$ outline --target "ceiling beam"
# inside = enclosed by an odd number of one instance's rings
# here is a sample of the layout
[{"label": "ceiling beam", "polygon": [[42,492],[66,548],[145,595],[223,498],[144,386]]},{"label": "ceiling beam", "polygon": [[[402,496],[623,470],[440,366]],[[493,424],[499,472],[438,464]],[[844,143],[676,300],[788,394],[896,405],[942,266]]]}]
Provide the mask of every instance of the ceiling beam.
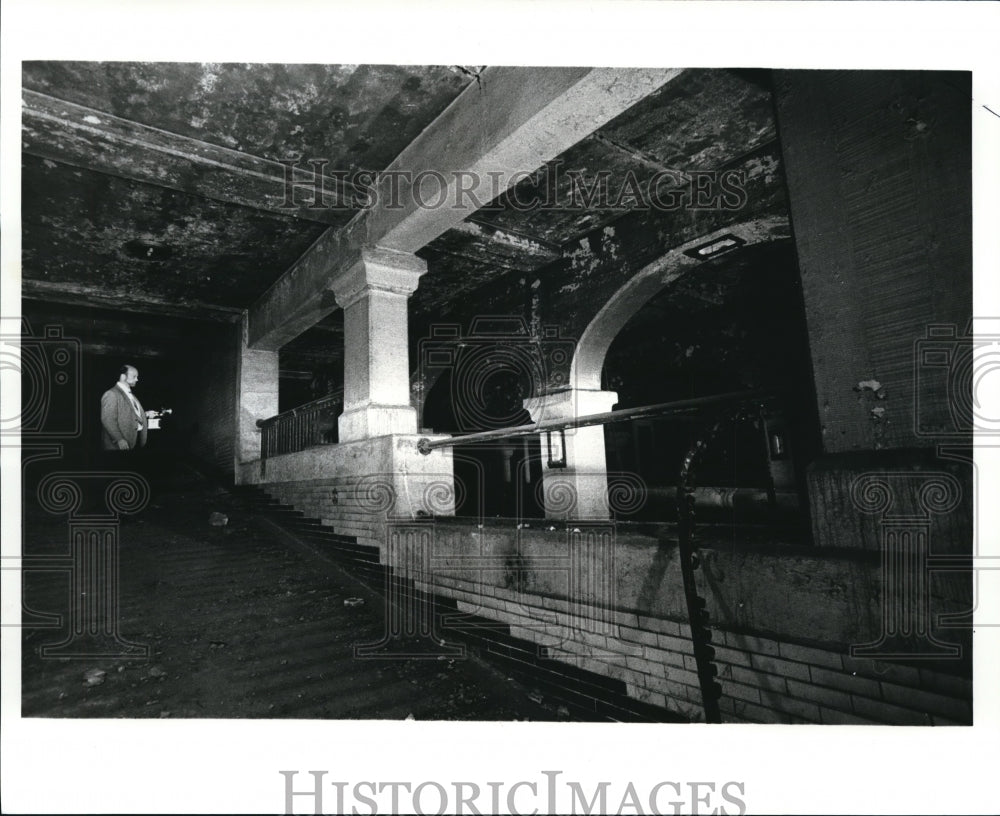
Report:
[{"label": "ceiling beam", "polygon": [[679,75],[680,69],[640,69],[488,67],[394,160],[378,180],[376,202],[342,230],[329,230],[249,309],[248,342],[254,348],[277,349],[338,307],[329,288],[333,279],[356,263],[365,245],[412,254],[458,224],[514,184]]},{"label": "ceiling beam", "polygon": [[68,165],[272,213],[333,225],[343,225],[347,214],[357,211],[364,194],[345,182],[328,176],[316,177],[308,166],[294,167],[147,126],[27,89],[22,91],[22,146],[25,153]]},{"label": "ceiling beam", "polygon": [[[681,69],[487,67],[438,118],[399,154],[382,175],[378,186],[378,206],[372,211],[369,238],[373,244],[403,252],[414,252],[485,205],[509,187],[554,158],[680,74]],[[392,201],[393,173],[399,174],[400,209],[385,206]],[[423,178],[423,194],[412,183]],[[442,186],[434,173],[445,177]]]},{"label": "ceiling beam", "polygon": [[[124,360],[140,360],[152,358],[163,359],[183,359],[184,355],[175,348],[166,349],[162,347],[142,344],[123,342],[107,342],[84,340],[81,344],[82,351],[88,354],[96,356],[112,356]],[[185,349],[189,355],[193,352],[189,349]]]},{"label": "ceiling beam", "polygon": [[338,308],[330,283],[339,271],[347,270],[359,260],[364,241],[365,219],[357,218],[343,229],[327,229],[317,240],[248,310],[247,343],[251,348],[276,351]]},{"label": "ceiling beam", "polygon": [[125,313],[130,312],[160,315],[170,317],[219,322],[234,322],[240,318],[242,309],[205,303],[200,301],[180,299],[168,300],[145,295],[140,297],[130,294],[114,295],[100,285],[87,285],[22,279],[21,292],[24,299],[49,303],[56,303],[89,308],[109,308]]}]

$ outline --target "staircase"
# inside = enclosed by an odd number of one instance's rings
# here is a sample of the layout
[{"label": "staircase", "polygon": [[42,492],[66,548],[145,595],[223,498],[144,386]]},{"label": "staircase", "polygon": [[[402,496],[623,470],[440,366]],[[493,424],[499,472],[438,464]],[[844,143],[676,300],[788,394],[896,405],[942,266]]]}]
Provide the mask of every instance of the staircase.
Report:
[{"label": "staircase", "polygon": [[391,568],[381,563],[377,547],[359,544],[354,537],[339,534],[320,521],[277,501],[257,485],[229,488],[249,504],[251,511],[271,520],[293,538],[334,561],[346,571],[377,591],[412,609],[424,604],[436,623],[435,631],[451,644],[460,642],[474,655],[536,690],[534,698],[562,711],[562,718],[596,721],[647,722],[687,722],[682,717],[663,708],[641,702],[627,695],[624,682],[549,658],[547,649],[531,641],[512,636],[508,624],[477,615],[459,612],[455,599],[421,591],[408,579],[398,578]]},{"label": "staircase", "polygon": [[293,536],[336,562],[358,578],[372,584],[373,588],[383,588],[390,570],[380,562],[380,555],[377,547],[359,544],[355,537],[336,533],[329,525],[325,525],[318,519],[305,516],[303,512],[282,504],[256,485],[242,485],[231,488],[236,495],[248,502],[252,511],[271,520]]}]

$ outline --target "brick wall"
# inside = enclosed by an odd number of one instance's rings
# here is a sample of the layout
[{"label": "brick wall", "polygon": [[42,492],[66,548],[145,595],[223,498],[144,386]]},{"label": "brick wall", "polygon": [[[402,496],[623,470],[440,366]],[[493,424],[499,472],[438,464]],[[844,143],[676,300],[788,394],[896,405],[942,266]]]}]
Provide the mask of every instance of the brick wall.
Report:
[{"label": "brick wall", "polygon": [[[613,581],[598,586],[608,565],[596,555],[588,565],[570,567],[569,553],[593,544],[595,531],[542,522],[533,527],[448,521],[429,524],[433,542],[424,559],[389,550],[393,508],[375,498],[364,481],[345,476],[261,485],[276,499],[322,521],[335,532],[380,549],[382,561],[425,593],[456,602],[458,613],[504,624],[511,636],[534,646],[533,661],[560,677],[559,666],[568,666],[622,683],[629,698],[696,721],[704,717],[674,544],[638,534],[619,534],[608,541],[614,552]],[[702,545],[703,575],[714,576],[700,591],[709,598],[725,722],[848,724],[966,724],[971,722],[971,683],[957,665],[912,664],[851,658],[848,643],[875,640],[880,618],[877,593],[879,564],[860,551],[808,556],[794,549],[734,553],[731,541],[725,546]],[[719,574],[738,574],[740,581],[718,583]],[[747,585],[756,585],[756,597],[744,593]],[[811,605],[810,615],[796,612]]]},{"label": "brick wall", "polygon": [[[972,723],[971,680],[953,674],[892,662],[853,658],[844,650],[827,649],[716,628],[712,635],[723,694],[720,704],[725,722],[847,724],[955,725]],[[688,625],[684,620],[654,617],[623,610],[608,611],[561,599],[457,580],[437,574],[432,581],[416,582],[419,589],[458,599],[458,610],[510,624],[510,634],[538,644],[547,659],[562,662],[624,682],[629,696],[696,720],[703,720],[701,695]]]},{"label": "brick wall", "polygon": [[869,659],[855,659],[844,653],[725,631],[719,639],[727,645],[716,649],[720,683],[725,694],[720,704],[728,719],[738,721],[781,723],[954,725],[971,723],[971,680],[925,668]]}]

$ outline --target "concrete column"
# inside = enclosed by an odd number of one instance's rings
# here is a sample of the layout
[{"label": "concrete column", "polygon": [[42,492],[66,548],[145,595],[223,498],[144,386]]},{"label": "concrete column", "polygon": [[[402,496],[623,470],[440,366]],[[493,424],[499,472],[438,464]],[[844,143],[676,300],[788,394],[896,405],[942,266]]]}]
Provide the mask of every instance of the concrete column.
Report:
[{"label": "concrete column", "polygon": [[[610,514],[607,498],[607,471],[603,425],[564,430],[566,468],[549,468],[548,437],[542,433],[542,458],[544,502],[546,517],[565,519],[608,519]],[[524,405],[535,422],[573,418],[610,411],[619,398],[616,392],[571,389],[566,391],[544,395],[526,400]]]},{"label": "concrete column", "polygon": [[[957,422],[953,408],[970,402],[971,384],[948,375],[963,373],[962,360],[971,360],[965,328],[972,313],[971,216],[971,114],[967,76],[922,72],[775,71],[774,79],[777,121],[801,277],[824,455],[809,463],[807,482],[815,544],[833,548],[879,548],[882,541],[903,541],[896,533],[883,539],[853,485],[872,474],[897,480],[895,503],[916,518],[927,489],[914,475],[922,473],[929,482],[951,469],[964,485],[972,477],[935,448],[943,443],[970,444],[972,435]],[[972,495],[968,490],[951,516],[933,516],[935,550],[969,545],[972,526]],[[925,348],[947,362],[941,366],[926,365]],[[964,399],[955,399],[955,387],[965,390]]]},{"label": "concrete column", "polygon": [[363,248],[358,260],[331,284],[338,304],[344,309],[345,343],[344,378],[344,410],[339,420],[339,440],[346,442],[394,434],[414,434],[417,429],[416,411],[410,404],[409,379],[407,302],[426,269],[426,263],[413,255],[379,248]]},{"label": "concrete column", "polygon": [[917,357],[922,344],[950,347],[956,360],[969,342],[964,333],[972,312],[970,107],[962,86],[968,79],[929,72],[775,71],[775,98],[790,211],[793,223],[825,454],[933,445],[952,434],[952,404],[946,381]]},{"label": "concrete column", "polygon": [[258,419],[264,419],[276,415],[279,411],[279,352],[250,349],[247,345],[247,316],[244,312],[237,369],[236,395],[237,409],[236,472],[240,473],[238,464],[259,459],[261,432],[256,423]]}]

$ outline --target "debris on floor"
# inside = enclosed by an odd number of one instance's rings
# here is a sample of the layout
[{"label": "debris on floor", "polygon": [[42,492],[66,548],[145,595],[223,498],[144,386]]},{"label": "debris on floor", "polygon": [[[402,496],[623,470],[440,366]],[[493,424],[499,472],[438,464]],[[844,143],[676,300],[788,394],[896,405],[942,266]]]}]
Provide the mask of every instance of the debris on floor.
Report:
[{"label": "debris on floor", "polygon": [[227,525],[229,520],[227,515],[219,512],[212,512],[209,518],[209,526],[222,527]]},{"label": "debris on floor", "polygon": [[[33,630],[24,632],[22,710],[27,717],[209,719],[298,718],[321,720],[378,719],[512,721],[515,717],[556,720],[555,703],[547,698],[541,707],[525,699],[532,686],[510,680],[471,649],[465,660],[446,653],[436,638],[401,644],[401,652],[417,651],[417,660],[386,651],[387,659],[357,659],[354,647],[380,643],[389,627],[387,606],[377,594],[353,595],[364,590],[356,576],[339,565],[293,548],[223,494],[212,493],[201,481],[164,487],[157,499],[158,508],[143,510],[147,524],[128,529],[120,560],[120,636],[149,647],[149,658],[127,664],[121,657],[86,664],[69,658],[41,659]],[[64,576],[40,570],[26,589],[31,605],[69,612]],[[30,503],[25,511],[27,528],[37,546],[66,539],[66,520]],[[213,512],[227,518],[226,527],[206,531]],[[226,530],[241,542],[238,558],[226,544]]]}]

